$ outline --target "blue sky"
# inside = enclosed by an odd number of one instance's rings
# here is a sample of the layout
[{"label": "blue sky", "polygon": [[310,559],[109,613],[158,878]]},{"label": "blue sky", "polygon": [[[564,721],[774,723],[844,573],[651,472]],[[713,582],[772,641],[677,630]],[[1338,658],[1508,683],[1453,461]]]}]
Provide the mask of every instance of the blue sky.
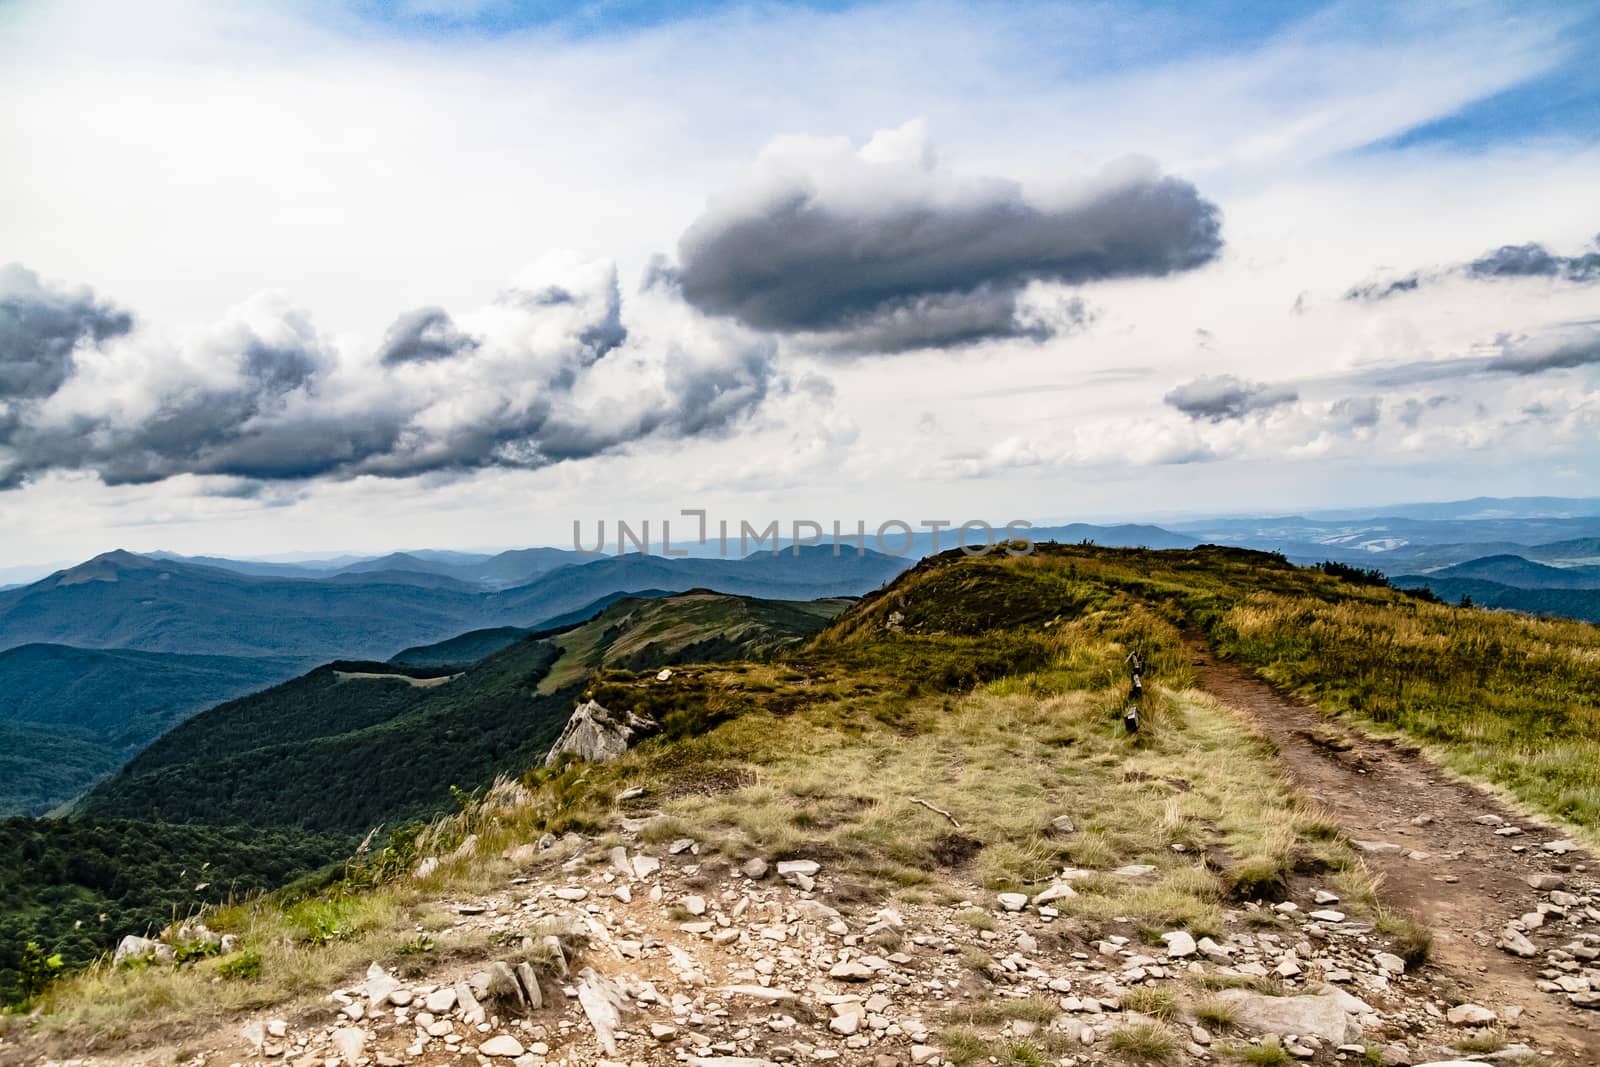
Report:
[{"label": "blue sky", "polygon": [[680,505],[783,518],[899,514],[1127,518],[1179,512],[1289,510],[1490,494],[1580,495],[1600,479],[1600,258],[1599,14],[1591,4],[654,4],[297,4],[180,0],[141,10],[95,0],[23,1],[0,8],[0,93],[17,102],[0,128],[1,177],[0,384],[0,524],[17,559],[86,555],[112,544],[193,551],[362,550],[560,541],[574,518],[674,512]]}]

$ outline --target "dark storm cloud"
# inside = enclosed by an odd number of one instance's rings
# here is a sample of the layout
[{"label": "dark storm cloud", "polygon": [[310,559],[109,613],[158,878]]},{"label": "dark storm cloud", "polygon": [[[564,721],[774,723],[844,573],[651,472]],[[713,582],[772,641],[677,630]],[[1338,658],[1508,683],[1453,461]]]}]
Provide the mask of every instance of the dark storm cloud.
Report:
[{"label": "dark storm cloud", "polygon": [[1600,331],[1591,331],[1586,335],[1520,340],[1501,339],[1501,354],[1488,360],[1484,368],[1488,371],[1524,375],[1538,374],[1546,371],[1569,369],[1600,364]]},{"label": "dark storm cloud", "polygon": [[[338,374],[336,357],[302,313],[268,300],[249,301],[178,359],[159,353],[158,342],[140,337],[94,364],[97,377],[58,411],[29,400],[44,389],[36,373],[0,401],[0,488],[14,488],[53,470],[90,470],[108,484],[143,484],[186,474],[241,479],[245,484],[362,476],[403,477],[504,467],[530,468],[600,455],[650,436],[680,438],[720,435],[761,406],[775,379],[776,344],[718,324],[693,345],[640,351],[628,346],[614,270],[588,270],[577,285],[508,290],[486,312],[493,326],[484,337],[465,337],[441,309],[427,308],[399,317],[376,360]],[[6,297],[25,291],[30,300],[12,299],[7,338],[41,339],[24,353],[50,352],[55,370],[44,379],[52,393],[73,375],[72,350],[131,330],[131,318],[81,292],[41,289],[31,274],[10,272]],[[610,353],[629,365],[628,372],[607,376],[601,402],[580,403],[575,396],[592,374],[604,374]],[[100,383],[114,384],[126,402],[106,405]],[[430,366],[449,359],[447,389]],[[41,363],[12,358],[7,367]]]},{"label": "dark storm cloud", "polygon": [[1562,256],[1551,252],[1543,245],[1535,242],[1503,246],[1466,263],[1429,271],[1414,271],[1398,278],[1371,282],[1353,287],[1344,294],[1347,300],[1368,302],[1379,301],[1398,294],[1415,291],[1424,285],[1455,277],[1481,281],[1517,278],[1537,278],[1558,279],[1580,284],[1600,282],[1600,235],[1592,243],[1596,250],[1573,256]]},{"label": "dark storm cloud", "polygon": [[17,263],[0,267],[0,401],[39,399],[53,394],[70,377],[74,366],[74,353],[79,345],[100,343],[128,333],[134,327],[131,313],[98,299],[88,287],[62,287],[43,283],[38,275]]},{"label": "dark storm cloud", "polygon": [[[1566,257],[1555,255],[1538,243],[1504,246],[1473,261],[1467,268],[1467,274],[1477,278],[1514,277],[1558,277],[1577,282],[1600,281],[1600,251],[1590,252],[1578,256]],[[1600,236],[1593,242],[1600,248]]]},{"label": "dark storm cloud", "polygon": [[447,312],[438,307],[424,307],[403,314],[389,327],[379,351],[379,360],[383,365],[447,359],[461,352],[475,349],[481,342],[459,330]]},{"label": "dark storm cloud", "polygon": [[1103,180],[1094,189],[1054,204],[1031,199],[1017,183],[1001,180],[960,183],[936,173],[904,166],[877,168],[857,160],[831,160],[819,167],[861,167],[874,172],[848,195],[834,191],[839,184],[794,168],[766,175],[713,207],[689,227],[680,240],[678,278],[685,299],[705,313],[733,318],[750,328],[784,334],[821,334],[825,348],[888,352],[964,345],[992,338],[1051,336],[1055,324],[1018,324],[1018,298],[1031,282],[1081,284],[1120,278],[1159,277],[1200,267],[1215,258],[1222,246],[1219,210],[1186,181],[1139,168]]},{"label": "dark storm cloud", "polygon": [[1203,377],[1176,387],[1164,396],[1164,402],[1192,419],[1219,422],[1241,419],[1253,413],[1267,410],[1297,401],[1298,395],[1295,390],[1285,386],[1245,381],[1234,376],[1225,375]]}]

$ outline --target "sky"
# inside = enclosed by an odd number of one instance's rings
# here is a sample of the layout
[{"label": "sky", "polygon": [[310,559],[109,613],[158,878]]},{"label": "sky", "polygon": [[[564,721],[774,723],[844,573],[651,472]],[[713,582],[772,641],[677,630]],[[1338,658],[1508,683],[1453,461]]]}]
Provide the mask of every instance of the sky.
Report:
[{"label": "sky", "polygon": [[1600,13],[1589,3],[1297,4],[526,2],[503,0],[317,3],[7,1],[0,10],[0,467],[0,563],[77,560],[112,548],[234,555],[571,544],[573,521],[676,518],[684,508],[749,521],[1126,520],[1185,514],[1268,513],[1486,495],[1593,496],[1600,476]]}]

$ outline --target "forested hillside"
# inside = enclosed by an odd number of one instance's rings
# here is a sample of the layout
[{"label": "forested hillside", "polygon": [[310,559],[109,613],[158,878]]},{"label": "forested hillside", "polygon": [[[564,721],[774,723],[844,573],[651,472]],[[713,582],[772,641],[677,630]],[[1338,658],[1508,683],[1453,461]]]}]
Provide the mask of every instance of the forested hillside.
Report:
[{"label": "forested hillside", "polygon": [[299,658],[210,656],[76,648],[36,643],[0,651],[0,814],[42,814],[73,798],[100,777],[117,769],[127,758],[198,710],[297,675],[312,664]]},{"label": "forested hillside", "polygon": [[252,828],[182,827],[118,820],[10,818],[0,821],[0,976],[0,1002],[16,998],[17,966],[23,949],[30,941],[61,955],[67,968],[81,965],[110,950],[124,934],[154,931],[205,906],[243,900],[349,855],[344,839]]},{"label": "forested hillside", "polygon": [[203,712],[168,735],[85,797],[76,809],[87,815],[191,823],[279,826],[358,835],[381,823],[389,826],[451,806],[451,787],[471,792],[504,771],[519,772],[538,763],[564,726],[588,677],[599,667],[624,665],[652,669],[679,663],[764,655],[815,632],[846,607],[849,601],[773,602],[702,592],[657,599],[617,601],[587,623],[548,637],[528,636],[451,676],[446,668],[335,663],[274,689]]}]

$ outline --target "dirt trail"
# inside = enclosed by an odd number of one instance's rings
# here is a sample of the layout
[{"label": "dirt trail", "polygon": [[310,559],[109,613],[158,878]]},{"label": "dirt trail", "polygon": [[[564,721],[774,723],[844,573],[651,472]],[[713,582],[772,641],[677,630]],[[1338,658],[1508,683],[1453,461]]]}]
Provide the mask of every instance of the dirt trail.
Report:
[{"label": "dirt trail", "polygon": [[[1559,1050],[1568,1063],[1600,1065],[1600,1012],[1573,1007],[1563,997],[1536,989],[1542,958],[1522,960],[1496,947],[1506,921],[1536,909],[1544,898],[1524,880],[1532,874],[1556,873],[1577,881],[1592,880],[1600,870],[1591,856],[1577,850],[1557,857],[1540,846],[1563,835],[1514,813],[1478,788],[1451,779],[1415,751],[1364,735],[1281,692],[1248,671],[1219,659],[1198,643],[1191,648],[1199,686],[1223,702],[1250,715],[1279,749],[1284,766],[1301,790],[1327,808],[1351,837],[1362,844],[1367,865],[1385,875],[1383,894],[1387,901],[1425,923],[1434,933],[1433,964],[1446,970],[1476,1002],[1502,1013],[1509,1004],[1523,1007],[1520,1032],[1535,1047]],[[1474,821],[1492,814],[1524,832],[1516,836],[1496,836],[1497,826]],[[1530,934],[1542,950],[1570,941],[1571,933],[1553,938]]]}]

